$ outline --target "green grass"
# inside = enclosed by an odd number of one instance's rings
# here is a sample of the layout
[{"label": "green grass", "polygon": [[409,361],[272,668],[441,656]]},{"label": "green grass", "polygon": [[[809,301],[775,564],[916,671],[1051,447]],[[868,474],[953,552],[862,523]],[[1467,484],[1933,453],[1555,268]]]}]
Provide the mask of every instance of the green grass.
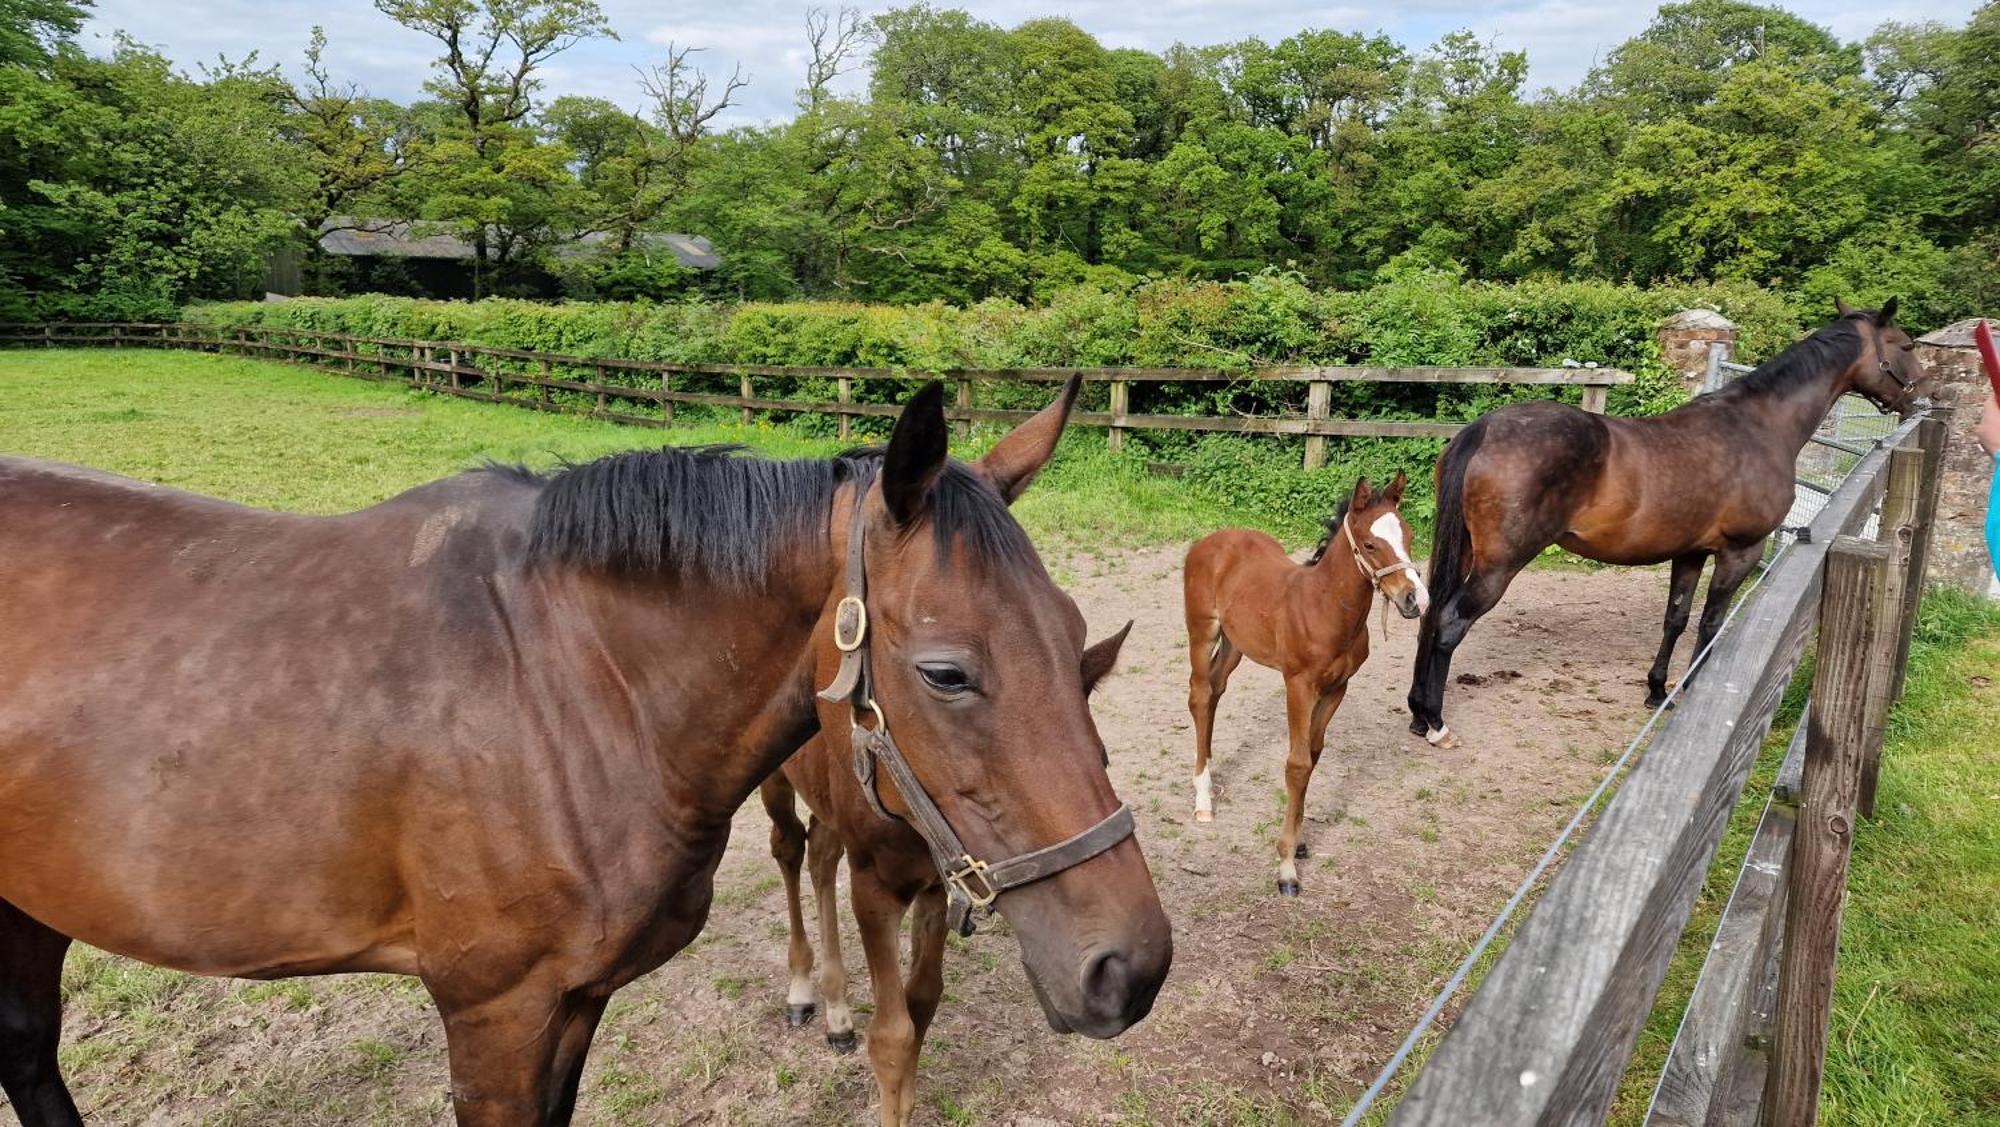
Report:
[{"label": "green grass", "polygon": [[[132,350],[0,351],[0,451],[77,463],[263,507],[311,513],[350,511],[490,459],[542,466],[656,444],[743,443],[773,457],[827,456],[844,444],[778,423],[689,423],[658,431],[459,400],[391,385],[351,380],[291,365],[199,354]],[[1017,507],[1018,517],[1039,543],[1089,551],[1188,539],[1245,518],[1169,479],[1148,475],[1140,459],[1112,455],[1097,433],[1072,431],[1055,460]],[[953,445],[960,457],[977,456],[1002,432],[981,430]],[[1295,539],[1310,532],[1309,522],[1286,522]]]},{"label": "green grass", "polygon": [[[1891,716],[1875,819],[1863,821],[1855,840],[1842,931],[1821,1113],[1822,1123],[1866,1125],[2000,1123],[2000,855],[2000,632],[2000,605],[1950,590],[1939,590],[1922,605],[1904,699]],[[1613,1124],[1640,1123],[1745,853],[1804,696],[1802,677],[1787,699],[1705,882],[1611,1116]]]}]

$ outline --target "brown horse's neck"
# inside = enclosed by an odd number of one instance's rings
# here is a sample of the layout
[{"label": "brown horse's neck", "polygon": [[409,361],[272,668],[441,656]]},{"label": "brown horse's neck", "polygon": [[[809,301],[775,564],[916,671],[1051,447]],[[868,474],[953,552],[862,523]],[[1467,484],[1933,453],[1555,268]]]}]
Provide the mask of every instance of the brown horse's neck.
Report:
[{"label": "brown horse's neck", "polygon": [[[1864,340],[1857,356],[1832,356],[1814,368],[1765,385],[1753,374],[1725,389],[1731,408],[1745,412],[1767,430],[1783,437],[1786,448],[1795,454],[1804,447],[1838,399],[1852,389],[1854,370],[1870,356],[1870,345]],[[1786,359],[1782,356],[1773,365]]]},{"label": "brown horse's neck", "polygon": [[1331,605],[1348,615],[1340,624],[1353,630],[1365,630],[1368,613],[1374,593],[1373,584],[1356,559],[1345,530],[1346,516],[1340,526],[1335,528],[1325,549],[1317,561],[1303,566],[1305,581],[1301,588],[1319,605]]}]

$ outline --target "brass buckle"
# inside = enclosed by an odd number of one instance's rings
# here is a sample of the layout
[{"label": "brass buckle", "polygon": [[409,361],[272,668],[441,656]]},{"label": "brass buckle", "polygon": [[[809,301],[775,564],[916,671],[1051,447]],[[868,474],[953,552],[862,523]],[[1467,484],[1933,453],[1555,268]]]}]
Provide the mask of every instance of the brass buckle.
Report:
[{"label": "brass buckle", "polygon": [[[837,605],[834,626],[834,643],[840,652],[846,653],[858,650],[867,637],[868,619],[865,603],[857,596],[844,596]],[[842,636],[843,619],[851,604],[854,614],[854,632],[851,640]]]},{"label": "brass buckle", "polygon": [[[988,875],[988,865],[967,854],[961,857],[962,867],[945,875],[946,882],[964,896],[971,906],[981,909],[989,908],[999,895],[999,890],[994,888]],[[967,882],[968,876],[977,878],[985,890],[984,894],[975,894]]]}]

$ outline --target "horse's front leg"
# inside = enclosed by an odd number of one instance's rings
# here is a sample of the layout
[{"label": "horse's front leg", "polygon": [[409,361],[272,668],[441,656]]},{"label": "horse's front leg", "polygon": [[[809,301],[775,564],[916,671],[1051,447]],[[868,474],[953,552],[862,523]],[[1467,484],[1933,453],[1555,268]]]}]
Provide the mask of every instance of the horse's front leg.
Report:
[{"label": "horse's front leg", "polygon": [[1287,713],[1289,733],[1289,747],[1286,765],[1287,807],[1278,843],[1278,891],[1285,896],[1300,895],[1296,859],[1306,854],[1300,841],[1305,799],[1310,780],[1323,749],[1325,728],[1344,695],[1345,684],[1323,692],[1309,677],[1295,675],[1287,678]]},{"label": "horse's front leg", "polygon": [[871,870],[850,866],[852,902],[873,989],[875,1010],[867,1030],[867,1051],[880,1094],[880,1122],[883,1127],[907,1127],[914,1109],[915,1078],[919,1041],[900,962],[900,931],[909,904],[887,889]]},{"label": "horse's front leg", "polygon": [[608,997],[580,995],[555,988],[551,976],[534,976],[500,995],[472,1002],[451,999],[449,992],[432,988],[445,1024],[453,1104],[458,1127],[563,1127],[571,1121],[585,1059]]}]

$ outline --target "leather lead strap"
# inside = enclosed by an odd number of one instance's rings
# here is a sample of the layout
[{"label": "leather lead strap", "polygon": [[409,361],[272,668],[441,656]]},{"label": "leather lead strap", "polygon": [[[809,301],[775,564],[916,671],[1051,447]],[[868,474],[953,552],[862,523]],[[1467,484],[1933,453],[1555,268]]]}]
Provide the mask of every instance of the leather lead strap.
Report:
[{"label": "leather lead strap", "polygon": [[[1134,832],[1133,815],[1124,805],[1093,826],[1061,842],[989,865],[974,858],[929,796],[896,745],[873,695],[866,602],[865,533],[865,492],[857,487],[845,558],[843,593],[834,620],[835,643],[842,655],[834,681],[817,695],[828,703],[848,702],[852,711],[850,733],[856,778],[872,809],[884,819],[894,817],[880,801],[878,775],[886,770],[910,810],[908,822],[925,842],[947,890],[947,927],[965,937],[974,931],[973,908],[989,909],[1002,892],[1054,875],[1109,850]],[[861,722],[872,714],[872,729]]]}]

